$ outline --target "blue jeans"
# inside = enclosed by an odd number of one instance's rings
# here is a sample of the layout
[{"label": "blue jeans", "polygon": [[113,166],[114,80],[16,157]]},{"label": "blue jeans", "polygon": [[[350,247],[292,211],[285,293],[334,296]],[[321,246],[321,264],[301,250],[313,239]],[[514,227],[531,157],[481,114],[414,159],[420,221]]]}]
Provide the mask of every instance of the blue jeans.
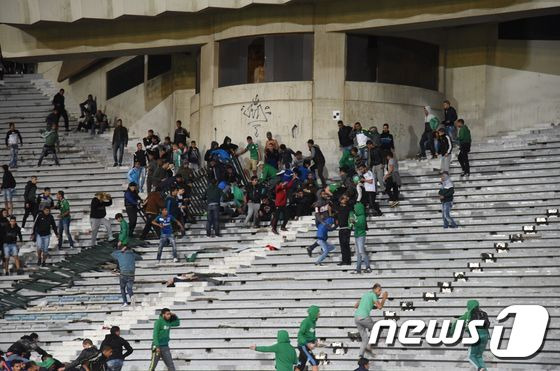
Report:
[{"label": "blue jeans", "polygon": [[361,272],[361,269],[362,257],[364,261],[366,269],[370,269],[370,263],[368,254],[366,250],[365,249],[365,242],[366,238],[365,236],[361,236],[359,237],[355,237],[356,249],[356,258],[357,262],[356,269],[357,272]]},{"label": "blue jeans", "polygon": [[17,144],[14,144],[10,145],[10,159],[9,166],[10,168],[17,167],[18,146]]},{"label": "blue jeans", "polygon": [[172,250],[173,258],[177,258],[176,242],[173,234],[166,234],[162,233],[160,237],[159,247],[157,255],[158,262],[161,258],[163,248],[168,242],[172,245]]},{"label": "blue jeans", "polygon": [[110,371],[121,371],[124,361],[123,359],[113,359],[108,361],[107,362],[107,370]]},{"label": "blue jeans", "polygon": [[453,141],[455,137],[455,127],[452,125],[447,125],[449,126],[445,126],[445,129],[446,133],[450,138]]},{"label": "blue jeans", "polygon": [[43,251],[46,255],[48,252],[48,250],[50,242],[50,234],[46,236],[42,236],[38,235],[36,237],[37,249]]},{"label": "blue jeans", "polygon": [[[113,151],[114,163],[118,163],[120,166],[122,163],[122,162],[124,151],[124,143],[120,142],[122,143],[115,143],[113,146]],[[117,156],[117,151],[118,153],[118,159]]]},{"label": "blue jeans", "polygon": [[138,185],[139,191],[141,193],[143,192],[144,182],[145,184],[146,173],[146,169],[145,167],[141,167],[140,169]]},{"label": "blue jeans", "polygon": [[316,264],[318,264],[322,262],[327,256],[330,252],[334,250],[336,248],[331,244],[327,243],[327,241],[325,240],[318,239],[317,242],[321,248],[323,252],[316,262]]},{"label": "blue jeans", "polygon": [[58,241],[58,249],[62,248],[63,240],[64,239],[63,232],[66,234],[70,247],[73,247],[74,243],[69,229],[70,225],[71,218],[63,218],[59,220],[58,227],[59,240]]},{"label": "blue jeans", "polygon": [[120,275],[120,288],[121,294],[123,301],[123,303],[128,303],[127,296],[127,292],[128,294],[131,299],[133,295],[133,290],[134,276]]},{"label": "blue jeans", "polygon": [[220,236],[219,221],[219,215],[220,205],[218,204],[210,204],[209,203],[208,208],[206,230],[207,237],[211,235],[211,229],[213,228],[216,236]]},{"label": "blue jeans", "polygon": [[359,154],[362,159],[367,160],[367,147],[361,147],[363,148],[358,148],[358,150]]},{"label": "blue jeans", "polygon": [[16,243],[4,243],[3,247],[4,255],[6,259],[9,259],[10,256],[14,256],[17,257],[19,252],[19,250]]},{"label": "blue jeans", "polygon": [[442,203],[442,209],[443,227],[445,228],[452,227],[450,228],[455,228],[458,226],[457,225],[454,220],[451,216],[450,213],[453,205],[453,201],[450,201]]}]

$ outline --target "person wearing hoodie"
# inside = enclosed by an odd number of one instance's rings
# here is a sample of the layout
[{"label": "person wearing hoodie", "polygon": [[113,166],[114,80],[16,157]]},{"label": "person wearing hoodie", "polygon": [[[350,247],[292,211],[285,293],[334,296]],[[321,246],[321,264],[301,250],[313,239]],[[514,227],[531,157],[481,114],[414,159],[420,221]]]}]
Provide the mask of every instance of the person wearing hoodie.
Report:
[{"label": "person wearing hoodie", "polygon": [[159,317],[154,324],[151,361],[149,371],[154,371],[156,368],[160,358],[163,359],[164,362],[169,371],[175,371],[172,355],[169,347],[170,333],[171,327],[177,327],[181,324],[179,318],[167,308],[162,309]]},{"label": "person wearing hoodie", "polygon": [[471,135],[470,130],[465,124],[463,119],[457,119],[456,124],[458,129],[458,133],[457,137],[459,144],[459,149],[458,160],[461,166],[462,170],[461,176],[470,176],[470,167],[468,155],[470,151],[471,145]]},{"label": "person wearing hoodie", "polygon": [[358,368],[357,368],[353,371],[367,371],[370,369],[369,366],[369,361],[367,358],[361,357],[358,361]]},{"label": "person wearing hoodie", "polygon": [[24,197],[24,213],[22,221],[22,229],[24,229],[27,218],[31,214],[34,220],[37,214],[37,209],[38,205],[37,200],[37,176],[32,176],[30,180],[26,184],[23,197]]},{"label": "person wearing hoodie", "polygon": [[437,130],[440,123],[438,118],[434,114],[430,106],[424,106],[424,121],[425,129],[420,141],[420,152],[419,156],[421,160],[426,158],[425,152],[427,147],[429,149],[432,155],[432,159],[436,157],[437,148],[436,147],[437,143],[434,139],[434,132]]},{"label": "person wearing hoodie", "polygon": [[361,275],[361,270],[362,260],[363,258],[365,264],[365,268],[364,272],[369,273],[371,272],[369,256],[365,246],[366,236],[366,230],[367,226],[366,217],[365,206],[359,202],[354,205],[354,211],[350,214],[349,222],[353,225],[356,248],[356,273]]},{"label": "person wearing hoodie", "polygon": [[271,229],[274,234],[278,234],[277,227],[278,222],[281,216],[283,221],[282,220],[281,231],[287,231],[286,226],[288,222],[289,216],[288,210],[287,208],[288,192],[291,188],[297,179],[297,174],[292,172],[292,178],[288,181],[287,179],[276,185],[275,190],[275,203],[276,209],[271,222]]},{"label": "person wearing hoodie", "polygon": [[336,229],[334,217],[329,217],[320,222],[317,228],[317,232],[316,236],[318,245],[321,246],[322,251],[322,255],[319,257],[315,263],[315,265],[322,265],[322,263],[329,253],[335,249],[335,247],[327,242],[328,236],[328,232]]},{"label": "person wearing hoodie", "polygon": [[439,197],[442,204],[442,208],[443,228],[456,228],[458,227],[456,223],[450,214],[453,205],[454,191],[454,186],[448,172],[444,171],[441,175],[441,180],[442,184],[439,193]]},{"label": "person wearing hoodie", "polygon": [[472,299],[467,301],[467,311],[455,321],[453,323],[450,329],[450,334],[453,334],[458,320],[464,320],[464,328],[468,330],[468,325],[471,320],[484,320],[484,326],[476,327],[479,339],[477,343],[473,344],[469,347],[468,358],[469,362],[475,366],[478,371],[486,371],[487,369],[483,357],[483,353],[486,348],[490,336],[488,329],[490,324],[486,313],[480,309],[479,302],[476,300]]},{"label": "person wearing hoodie", "polygon": [[82,345],[83,349],[75,360],[69,363],[64,365],[64,370],[81,370],[82,365],[87,363],[98,356],[100,352],[98,348],[94,346],[91,339],[87,338],[83,340]]},{"label": "person wearing hoodie", "polygon": [[319,363],[312,352],[315,347],[317,342],[317,338],[315,333],[316,323],[320,315],[320,308],[315,305],[311,305],[307,311],[308,315],[301,323],[298,333],[298,338],[299,362],[295,369],[297,371],[303,371],[308,363],[309,362],[312,367],[312,371],[318,371],[318,367]]},{"label": "person wearing hoodie", "polygon": [[[107,334],[101,344],[101,348],[108,346],[112,349],[112,353],[107,362],[108,370],[106,371],[121,371],[126,357],[133,353],[133,349],[128,342],[120,336],[120,328],[117,326],[112,326],[110,330],[110,334]],[[123,354],[123,348],[127,351]]]},{"label": "person wearing hoodie", "polygon": [[371,291],[364,293],[359,300],[355,303],[354,308],[356,308],[354,315],[354,320],[362,341],[359,352],[359,356],[362,358],[366,349],[371,352],[369,345],[370,332],[374,325],[373,321],[370,316],[371,312],[374,308],[381,310],[387,300],[388,294],[386,291],[382,293],[381,285],[379,283],[375,283]]},{"label": "person wearing hoodie", "polygon": [[270,346],[261,346],[251,345],[250,349],[260,352],[264,352],[275,353],[275,371],[293,371],[294,366],[299,361],[295,350],[291,344],[288,332],[285,330],[279,330],[277,333],[277,343]]}]

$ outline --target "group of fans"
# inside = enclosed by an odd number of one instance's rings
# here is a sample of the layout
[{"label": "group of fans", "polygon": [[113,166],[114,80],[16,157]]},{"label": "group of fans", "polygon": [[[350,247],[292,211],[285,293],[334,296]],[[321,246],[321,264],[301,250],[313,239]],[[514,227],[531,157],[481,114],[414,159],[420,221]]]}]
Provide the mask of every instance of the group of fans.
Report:
[{"label": "group of fans", "polygon": [[[307,142],[307,151],[294,150],[281,143],[268,131],[262,150],[250,135],[242,149],[226,136],[221,144],[213,141],[203,157],[181,121],[177,121],[173,137],[160,138],[152,129],[136,146],[131,167],[127,174],[128,186],[124,195],[127,221],[120,212],[115,217],[121,228],[114,257],[123,271],[138,258],[129,248],[129,239],[135,235],[138,217],[144,218],[144,227],[138,237],[145,239],[152,232],[160,238],[158,261],[162,258],[162,249],[171,244],[173,259],[178,262],[175,231],[184,234],[185,224],[196,221],[191,209],[194,181],[206,174],[208,183],[204,198],[207,205],[207,237],[220,236],[220,219],[241,217],[246,227],[257,227],[269,222],[272,233],[287,230],[288,220],[314,214],[317,229],[316,242],[306,249],[311,258],[317,245],[323,251],[314,263],[321,266],[335,248],[329,241],[329,232],[338,229],[341,258],[337,265],[351,265],[350,236],[354,234],[356,265],[354,273],[371,272],[366,240],[367,214],[375,217],[383,215],[379,203],[386,195],[388,207],[399,206],[401,181],[398,162],[395,156],[395,141],[387,123],[380,134],[375,126],[365,130],[358,121],[352,127],[338,121],[338,138],[342,153],[337,181],[328,183],[325,168],[326,160],[320,147],[311,138]],[[444,228],[456,228],[457,224],[450,215],[454,190],[448,173],[454,144],[460,147],[459,159],[465,176],[469,176],[470,131],[446,100],[444,106],[445,119],[440,122],[429,106],[425,108],[425,130],[421,138],[419,158],[423,160],[428,149],[434,157],[441,156],[441,172],[442,186],[439,193],[442,204]],[[25,211],[22,228],[30,214],[34,217],[32,238],[37,242],[38,265],[45,266],[52,230],[58,238],[58,247],[62,248],[62,235],[65,231],[71,248],[75,245],[70,232],[70,207],[61,190],[56,195],[56,207],[47,187],[37,196],[37,177],[32,177],[27,184],[24,195]],[[78,362],[63,366],[42,350],[43,364],[29,363],[25,353],[36,349],[37,335],[33,334],[19,341],[25,352],[14,352],[13,345],[4,359],[7,370],[17,370],[19,360],[26,362],[25,370],[48,369],[120,370],[119,365],[111,366],[110,362],[116,350],[103,345],[98,350],[89,339],[84,340],[84,351],[94,352],[104,369]],[[10,191],[16,187],[8,166],[4,166],[3,189],[6,205],[0,216],[0,228],[3,245],[5,275],[9,273],[9,259],[13,255],[17,273],[22,274],[22,265],[18,258],[16,239],[22,240],[21,231],[12,214]],[[317,362],[312,352],[315,342],[314,327],[319,314],[319,308],[311,307],[298,336],[299,360],[298,370],[303,370],[308,361],[317,370]],[[102,224],[112,240],[111,222],[106,218],[106,208],[112,205],[112,196],[100,191],[92,198],[90,216],[92,232],[90,244],[95,245],[99,228]],[[373,325],[368,313],[375,307],[380,309],[387,297],[376,284],[373,295],[364,296],[356,305],[361,311],[356,323],[363,339]],[[84,119],[77,128],[101,132],[107,129],[107,118],[98,109],[91,95],[80,106]],[[120,119],[115,121],[112,144],[115,166],[122,166],[124,148],[128,146],[128,132]],[[47,119],[47,133],[57,132],[60,116],[65,120],[65,128],[69,130],[62,88],[53,101],[54,109]],[[121,273],[120,283],[124,306],[133,300],[132,285],[134,280],[132,268],[132,277]],[[155,346],[152,368],[161,357],[169,369],[173,369],[169,348]],[[285,348],[287,333],[279,331],[277,345],[273,347],[251,347],[259,351],[277,351]],[[59,142],[56,136],[56,141],[45,146],[38,165],[46,154],[53,153],[58,164],[54,146]],[[359,370],[368,369],[368,361],[363,358],[367,343],[360,350]],[[12,140],[23,142],[19,133],[11,125],[9,135]],[[50,212],[52,208],[60,210],[58,227]],[[167,322],[170,315],[162,312],[161,323],[169,329]],[[9,166],[17,167],[17,147],[14,156]],[[295,361],[287,368],[280,366],[277,359],[277,370],[291,369]],[[118,329],[111,329],[111,335],[118,336]]]}]

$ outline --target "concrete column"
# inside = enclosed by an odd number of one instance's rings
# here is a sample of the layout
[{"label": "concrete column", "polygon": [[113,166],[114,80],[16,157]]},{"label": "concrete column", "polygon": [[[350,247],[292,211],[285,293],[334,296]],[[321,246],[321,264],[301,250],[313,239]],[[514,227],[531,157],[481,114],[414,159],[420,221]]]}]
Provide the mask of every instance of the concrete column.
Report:
[{"label": "concrete column", "polygon": [[201,46],[200,65],[200,108],[199,113],[200,117],[198,127],[191,127],[192,135],[202,147],[209,146],[210,141],[214,140],[215,124],[213,118],[213,100],[214,90],[217,86],[218,82],[218,42],[212,41]]},{"label": "concrete column", "polygon": [[[327,33],[324,26],[316,26],[314,38],[313,78],[314,82],[313,89],[313,124],[312,133],[315,143],[319,145],[326,158],[329,177],[337,175],[338,162],[340,155],[338,148],[337,123],[332,117],[333,111],[337,110],[341,111],[342,119],[344,119],[345,52],[345,33]],[[306,142],[309,138],[303,138]]]}]

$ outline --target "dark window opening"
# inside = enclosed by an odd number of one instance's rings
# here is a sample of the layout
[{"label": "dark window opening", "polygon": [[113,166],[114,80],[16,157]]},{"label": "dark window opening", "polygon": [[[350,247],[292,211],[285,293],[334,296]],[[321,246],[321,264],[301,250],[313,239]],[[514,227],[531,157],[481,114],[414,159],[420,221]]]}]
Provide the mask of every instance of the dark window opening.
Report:
[{"label": "dark window opening", "polygon": [[149,80],[171,70],[172,62],[171,55],[148,55],[148,80]]},{"label": "dark window opening", "polygon": [[520,19],[512,21],[500,23],[498,27],[499,39],[528,40],[560,40],[560,14]]},{"label": "dark window opening", "polygon": [[271,35],[255,37],[248,37],[224,40],[220,42],[219,59],[219,87],[241,84],[265,82],[290,81],[304,81],[312,79],[313,48],[313,34],[283,34],[281,35]]},{"label": "dark window opening", "polygon": [[346,81],[376,82],[415,86],[433,90],[438,90],[439,47],[435,45],[415,40],[400,38],[362,35],[347,35],[347,54]]},{"label": "dark window opening", "polygon": [[144,56],[138,56],[109,71],[106,74],[107,89],[106,93],[107,99],[114,97],[144,82]]}]

